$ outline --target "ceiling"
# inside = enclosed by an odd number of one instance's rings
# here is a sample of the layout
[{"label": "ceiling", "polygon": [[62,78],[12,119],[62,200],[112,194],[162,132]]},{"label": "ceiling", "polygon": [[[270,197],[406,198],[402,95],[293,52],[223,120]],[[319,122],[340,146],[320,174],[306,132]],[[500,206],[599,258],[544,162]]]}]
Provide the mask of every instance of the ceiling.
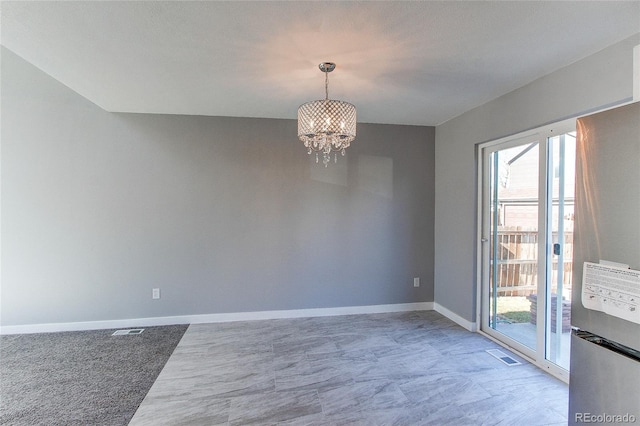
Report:
[{"label": "ceiling", "polygon": [[278,2],[266,1],[208,2],[204,1],[138,2],[130,1],[48,2],[1,1],[1,44],[107,111],[124,112],[280,118],[296,118],[297,107],[307,101],[324,98],[324,76],[316,66],[323,61],[337,62],[337,68],[329,77],[329,98],[344,100],[357,105],[359,122],[422,125],[437,125],[630,36],[640,31],[640,1],[545,1],[485,2],[434,1],[412,2]]}]

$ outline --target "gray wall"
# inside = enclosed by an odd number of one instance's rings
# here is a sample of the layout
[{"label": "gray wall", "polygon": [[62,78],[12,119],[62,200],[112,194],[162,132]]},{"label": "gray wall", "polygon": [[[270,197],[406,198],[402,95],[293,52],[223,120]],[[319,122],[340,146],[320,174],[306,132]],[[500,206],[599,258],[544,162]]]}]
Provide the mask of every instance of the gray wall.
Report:
[{"label": "gray wall", "polygon": [[640,33],[619,43],[464,114],[436,127],[436,164],[435,261],[435,301],[468,321],[475,321],[476,309],[476,252],[475,248],[476,230],[476,144],[492,140],[630,100],[633,92],[632,70],[633,64],[633,46],[640,44]]},{"label": "gray wall", "polygon": [[[433,301],[434,127],[358,124],[358,136],[346,156],[326,169],[309,158],[296,136],[296,120],[286,120],[107,113],[3,48],[2,53],[2,262],[1,324],[16,325],[252,311],[352,306]],[[151,300],[151,288],[161,287],[162,299]],[[421,277],[421,288],[413,288],[413,276]]]}]

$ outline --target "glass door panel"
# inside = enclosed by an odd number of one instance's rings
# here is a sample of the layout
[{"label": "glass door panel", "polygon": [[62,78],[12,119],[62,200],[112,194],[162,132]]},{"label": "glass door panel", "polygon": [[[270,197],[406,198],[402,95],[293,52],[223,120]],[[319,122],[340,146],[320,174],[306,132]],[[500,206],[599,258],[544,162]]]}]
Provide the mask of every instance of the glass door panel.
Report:
[{"label": "glass door panel", "polygon": [[547,139],[549,158],[548,162],[547,205],[548,213],[547,238],[550,243],[547,259],[546,307],[545,347],[546,345],[545,358],[551,362],[569,371],[571,318],[571,303],[574,205],[576,133],[571,132]]},{"label": "glass door panel", "polygon": [[538,284],[538,243],[539,145],[537,141],[529,142],[523,144],[493,151],[490,155],[490,211],[489,224],[490,228],[489,267],[489,327],[527,347],[535,350],[537,341],[536,326],[536,296]]}]

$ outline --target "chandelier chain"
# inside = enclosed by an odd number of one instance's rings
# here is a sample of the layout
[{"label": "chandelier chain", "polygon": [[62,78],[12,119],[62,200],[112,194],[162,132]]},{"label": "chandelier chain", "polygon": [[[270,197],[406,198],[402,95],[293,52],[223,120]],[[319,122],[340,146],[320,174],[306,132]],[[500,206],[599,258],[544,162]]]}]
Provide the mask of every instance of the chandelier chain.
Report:
[{"label": "chandelier chain", "polygon": [[325,71],[325,100],[328,100],[328,71]]}]

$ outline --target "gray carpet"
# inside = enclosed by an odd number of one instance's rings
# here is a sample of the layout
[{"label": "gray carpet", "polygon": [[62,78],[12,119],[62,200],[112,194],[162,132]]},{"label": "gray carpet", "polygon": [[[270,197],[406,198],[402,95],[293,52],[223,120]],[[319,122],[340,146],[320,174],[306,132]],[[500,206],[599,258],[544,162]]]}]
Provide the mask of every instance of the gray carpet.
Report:
[{"label": "gray carpet", "polygon": [[0,336],[0,425],[127,425],[188,327],[187,325],[158,327],[144,327],[145,331],[139,335],[111,336],[114,330],[103,330]]}]

